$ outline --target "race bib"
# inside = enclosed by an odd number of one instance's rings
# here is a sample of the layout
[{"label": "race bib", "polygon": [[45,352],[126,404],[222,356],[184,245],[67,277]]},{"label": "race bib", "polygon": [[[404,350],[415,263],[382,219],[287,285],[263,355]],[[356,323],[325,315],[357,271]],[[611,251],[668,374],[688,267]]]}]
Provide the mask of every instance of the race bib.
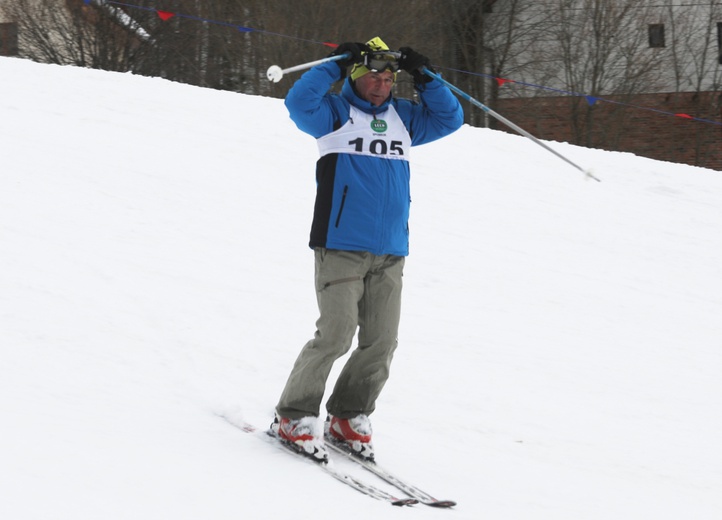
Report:
[{"label": "race bib", "polygon": [[387,159],[403,160],[408,161],[411,144],[411,138],[401,119],[393,106],[389,105],[388,109],[384,112],[375,116],[361,111],[351,105],[349,120],[339,129],[318,139],[317,143],[321,156],[333,153],[341,153],[372,156]]}]

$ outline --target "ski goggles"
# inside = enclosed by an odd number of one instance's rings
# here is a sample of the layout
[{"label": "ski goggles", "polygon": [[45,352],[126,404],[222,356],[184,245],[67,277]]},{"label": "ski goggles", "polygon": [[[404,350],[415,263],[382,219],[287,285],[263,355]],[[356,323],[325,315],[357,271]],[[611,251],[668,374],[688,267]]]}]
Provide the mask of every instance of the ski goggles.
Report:
[{"label": "ski goggles", "polygon": [[395,73],[399,70],[399,66],[398,61],[401,56],[401,52],[389,51],[372,51],[364,55],[363,65],[371,71],[374,72],[382,72],[388,70]]}]

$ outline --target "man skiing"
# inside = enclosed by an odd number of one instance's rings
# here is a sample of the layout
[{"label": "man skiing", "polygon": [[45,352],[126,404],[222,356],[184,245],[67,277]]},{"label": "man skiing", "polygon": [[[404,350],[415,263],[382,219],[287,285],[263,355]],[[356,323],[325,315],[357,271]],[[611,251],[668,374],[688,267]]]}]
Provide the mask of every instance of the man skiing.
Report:
[{"label": "man skiing", "polygon": [[[309,70],[293,85],[284,102],[296,127],[316,138],[320,154],[316,169],[317,191],[309,245],[315,251],[315,285],[320,314],[314,338],[307,342],[297,358],[278,403],[272,432],[318,462],[327,460],[318,418],[327,380],[334,361],[349,351],[358,327],[358,345],[343,368],[326,405],[328,435],[364,459],[374,460],[369,415],[374,411],[376,401],[387,379],[398,336],[403,266],[408,253],[409,181],[409,148],[434,141],[457,130],[463,124],[463,111],[458,101],[447,87],[421,71],[430,64],[428,58],[405,46],[395,53],[378,37],[366,43],[342,43],[331,55],[349,55],[339,61],[323,63]],[[391,92],[399,69],[411,74],[421,102],[394,98]],[[352,67],[339,95],[328,92],[332,84],[346,77],[347,67]]]}]

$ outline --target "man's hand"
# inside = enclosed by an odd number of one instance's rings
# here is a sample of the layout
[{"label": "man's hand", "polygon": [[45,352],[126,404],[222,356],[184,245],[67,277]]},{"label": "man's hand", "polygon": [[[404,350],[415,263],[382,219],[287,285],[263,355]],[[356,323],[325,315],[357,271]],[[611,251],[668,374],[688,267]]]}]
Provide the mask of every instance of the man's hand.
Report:
[{"label": "man's hand", "polygon": [[342,78],[345,77],[347,68],[352,65],[363,62],[363,54],[370,51],[369,47],[365,43],[346,42],[339,45],[329,56],[336,56],[349,53],[351,57],[335,61],[341,70]]},{"label": "man's hand", "polygon": [[403,47],[398,50],[401,52],[401,56],[399,60],[399,67],[403,70],[411,74],[414,79],[415,84],[422,85],[434,80],[422,72],[420,68],[425,67],[431,70],[429,58],[415,51],[409,47]]}]

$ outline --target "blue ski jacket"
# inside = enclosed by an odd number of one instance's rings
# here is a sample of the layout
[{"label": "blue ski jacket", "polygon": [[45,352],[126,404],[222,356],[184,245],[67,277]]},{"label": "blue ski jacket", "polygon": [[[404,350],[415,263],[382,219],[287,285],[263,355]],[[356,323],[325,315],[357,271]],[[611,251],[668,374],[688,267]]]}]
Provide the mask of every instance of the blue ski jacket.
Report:
[{"label": "blue ski jacket", "polygon": [[[353,113],[359,119],[371,121],[372,133],[366,143],[361,137],[347,142],[343,135],[336,140],[342,145],[348,145],[348,150],[333,149],[318,160],[316,167],[317,191],[309,247],[369,252],[376,255],[407,256],[409,251],[410,174],[407,150],[403,150],[402,141],[414,146],[428,143],[454,132],[463,124],[463,111],[459,102],[447,87],[438,81],[431,81],[419,89],[420,103],[391,97],[382,105],[377,107],[358,96],[350,79],[345,80],[340,94],[329,93],[330,87],[342,77],[337,63],[329,62],[310,69],[290,89],[285,102],[291,118],[299,129],[319,140],[354,124]],[[395,134],[385,134],[386,126],[400,119],[405,127],[404,136],[411,138],[394,140]],[[364,135],[369,134],[368,125],[364,124]]]}]

